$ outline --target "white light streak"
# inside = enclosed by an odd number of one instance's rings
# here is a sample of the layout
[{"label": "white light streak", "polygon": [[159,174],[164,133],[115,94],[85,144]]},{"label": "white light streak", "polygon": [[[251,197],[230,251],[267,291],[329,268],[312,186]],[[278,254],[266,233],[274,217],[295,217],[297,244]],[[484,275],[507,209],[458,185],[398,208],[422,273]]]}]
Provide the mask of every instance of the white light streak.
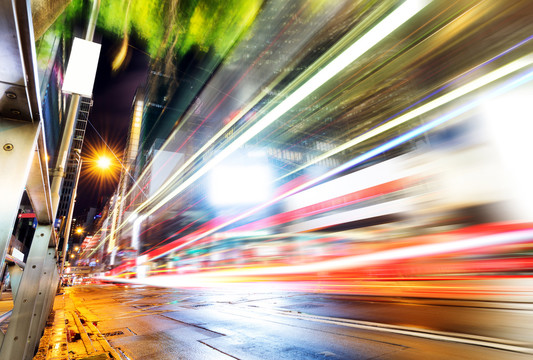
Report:
[{"label": "white light streak", "polygon": [[430,2],[417,0],[408,0],[390,14],[349,47],[273,109],[262,118],[247,131],[236,139],[203,167],[197,171],[150,209],[146,214],[149,215],[153,213],[205,174],[211,169],[278,119],[297,104],[356,60],[425,7]]},{"label": "white light streak", "polygon": [[395,127],[405,123],[417,117],[427,113],[481,88],[510,74],[533,64],[533,55],[530,54],[493,71],[457,89],[423,105],[382,125],[359,136],[315,158],[285,175],[285,177],[298,172],[307,167],[334,155],[381,134]]}]

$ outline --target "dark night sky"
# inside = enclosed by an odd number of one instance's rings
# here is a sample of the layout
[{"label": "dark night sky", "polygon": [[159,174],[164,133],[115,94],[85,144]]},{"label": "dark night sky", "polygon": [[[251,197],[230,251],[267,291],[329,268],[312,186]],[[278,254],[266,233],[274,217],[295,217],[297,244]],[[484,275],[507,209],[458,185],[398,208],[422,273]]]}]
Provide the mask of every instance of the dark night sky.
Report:
[{"label": "dark night sky", "polygon": [[[113,74],[111,68],[111,63],[121,44],[121,39],[113,38],[96,33],[95,41],[100,42],[102,46],[93,93],[93,105],[89,117],[82,154],[84,161],[78,191],[75,214],[82,214],[90,207],[102,207],[105,203],[105,198],[112,194],[118,183],[118,174],[112,181],[109,177],[98,179],[90,175],[88,160],[95,148],[101,148],[105,145],[98,133],[102,136],[111,148],[115,150],[120,161],[128,134],[129,118],[133,97],[138,86],[144,85],[148,68],[149,56],[138,49],[137,44],[128,48],[128,54],[122,68]],[[115,168],[115,173],[119,173],[119,168]],[[91,124],[96,128],[97,132],[93,128]]]}]

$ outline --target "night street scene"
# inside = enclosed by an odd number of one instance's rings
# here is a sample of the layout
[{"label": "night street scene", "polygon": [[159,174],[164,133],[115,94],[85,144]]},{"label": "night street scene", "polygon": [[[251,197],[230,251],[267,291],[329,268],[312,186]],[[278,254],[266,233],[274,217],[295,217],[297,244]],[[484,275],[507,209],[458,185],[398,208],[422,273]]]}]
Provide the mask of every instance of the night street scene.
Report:
[{"label": "night street scene", "polygon": [[0,0],[0,303],[0,360],[178,360],[308,360],[312,359],[385,360],[533,360],[533,0]]}]

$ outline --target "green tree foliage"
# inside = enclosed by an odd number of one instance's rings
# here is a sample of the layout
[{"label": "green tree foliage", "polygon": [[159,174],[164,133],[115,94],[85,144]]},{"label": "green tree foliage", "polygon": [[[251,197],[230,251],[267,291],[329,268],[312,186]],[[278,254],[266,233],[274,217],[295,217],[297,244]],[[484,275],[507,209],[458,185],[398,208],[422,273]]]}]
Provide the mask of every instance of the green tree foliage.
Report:
[{"label": "green tree foliage", "polygon": [[36,42],[38,67],[43,71],[49,66],[49,63],[54,55],[56,54],[52,53],[53,48],[62,37],[66,43],[70,43],[73,36],[73,30],[76,24],[80,24],[89,20],[83,15],[83,0],[72,0],[58,19],[46,31]]},{"label": "green tree foliage", "polygon": [[[214,50],[215,54],[223,56],[253,21],[260,8],[262,0],[123,0],[107,1],[102,0],[98,22],[98,26],[121,37],[134,31],[146,42],[146,51],[153,57],[165,57],[169,51],[182,56],[194,46],[202,51]],[[83,0],[72,0],[74,2]]]}]

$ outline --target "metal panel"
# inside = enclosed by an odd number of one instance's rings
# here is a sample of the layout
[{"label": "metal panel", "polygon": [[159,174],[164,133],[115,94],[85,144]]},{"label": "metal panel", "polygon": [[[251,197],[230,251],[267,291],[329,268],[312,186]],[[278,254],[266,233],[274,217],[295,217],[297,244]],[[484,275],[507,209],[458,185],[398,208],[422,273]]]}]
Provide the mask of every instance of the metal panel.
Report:
[{"label": "metal panel", "polygon": [[25,76],[25,81],[27,100],[31,117],[22,119],[37,123],[41,121],[41,102],[38,81],[38,71],[32,18],[30,0],[11,0],[14,5],[16,24],[16,32],[18,37],[20,49],[19,52],[22,59],[23,68]]},{"label": "metal panel", "polygon": [[48,309],[50,293],[52,290],[51,283],[54,278],[54,273],[57,273],[55,253],[55,248],[51,248],[49,247],[45,257],[42,276],[39,283],[39,288],[35,302],[27,345],[24,356],[25,359],[32,359],[36,345],[37,346],[48,315]]},{"label": "metal panel", "polygon": [[35,157],[34,156],[26,186],[26,190],[39,223],[46,224],[53,223],[51,205],[51,198],[49,182],[49,175],[46,157],[46,149],[42,131],[41,130],[38,140]]},{"label": "metal panel", "polygon": [[[0,68],[0,81],[13,85],[25,87],[23,67],[20,54],[18,37],[14,36],[16,27],[13,3],[10,1],[0,1],[0,46],[2,49],[2,65]],[[24,96],[20,97],[21,100],[25,99],[25,93]]]},{"label": "metal panel", "polygon": [[49,242],[53,229],[52,225],[38,225],[35,232],[23,275],[16,299],[14,299],[13,313],[5,336],[0,351],[0,359],[22,359],[29,339],[28,338],[33,318],[40,318],[40,314],[34,316],[34,311],[38,296],[41,278],[44,272],[44,266]]},{"label": "metal panel", "polygon": [[38,130],[38,126],[32,123],[20,122],[0,118],[0,191],[2,202],[0,209],[0,269],[3,268],[4,260],[11,237],[12,231],[16,218],[19,206],[30,169],[35,148]]},{"label": "metal panel", "polygon": [[0,47],[2,51],[2,57],[0,69],[0,117],[36,122],[40,121],[41,107],[40,95],[37,83],[38,76],[33,29],[29,1],[0,1]]},{"label": "metal panel", "polygon": [[[26,92],[25,87],[11,84],[12,83],[6,83],[3,78],[0,78],[0,116],[17,120],[31,119],[30,111],[26,97]],[[4,64],[3,61],[0,70]]]},{"label": "metal panel", "polygon": [[43,316],[41,319],[41,327],[43,330],[49,315],[52,311],[56,295],[58,290],[60,277],[59,273],[56,268],[52,274],[52,280],[49,285],[48,295],[47,302],[44,308]]}]

